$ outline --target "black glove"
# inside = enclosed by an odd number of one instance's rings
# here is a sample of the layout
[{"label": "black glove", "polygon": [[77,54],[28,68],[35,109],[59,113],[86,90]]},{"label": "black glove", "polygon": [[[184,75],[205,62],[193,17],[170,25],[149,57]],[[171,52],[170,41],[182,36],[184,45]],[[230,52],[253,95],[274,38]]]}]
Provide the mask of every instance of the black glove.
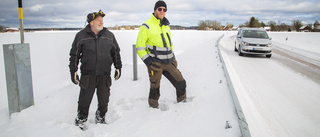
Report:
[{"label": "black glove", "polygon": [[75,84],[77,85],[79,82],[79,77],[77,73],[78,72],[71,72],[71,81]]},{"label": "black glove", "polygon": [[118,80],[120,78],[121,74],[121,69],[116,69],[115,72],[114,76],[115,80]]}]

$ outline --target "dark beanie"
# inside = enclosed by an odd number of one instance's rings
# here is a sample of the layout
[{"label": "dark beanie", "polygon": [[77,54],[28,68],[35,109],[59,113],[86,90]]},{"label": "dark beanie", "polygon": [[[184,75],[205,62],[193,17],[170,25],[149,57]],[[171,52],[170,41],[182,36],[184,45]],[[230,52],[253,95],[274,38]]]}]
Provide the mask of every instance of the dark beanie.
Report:
[{"label": "dark beanie", "polygon": [[87,16],[87,22],[89,23],[97,17],[99,16],[104,17],[105,15],[100,9],[99,12],[97,12],[89,13]]},{"label": "dark beanie", "polygon": [[154,11],[159,7],[165,7],[167,10],[167,6],[165,2],[160,0],[156,2],[154,9]]}]

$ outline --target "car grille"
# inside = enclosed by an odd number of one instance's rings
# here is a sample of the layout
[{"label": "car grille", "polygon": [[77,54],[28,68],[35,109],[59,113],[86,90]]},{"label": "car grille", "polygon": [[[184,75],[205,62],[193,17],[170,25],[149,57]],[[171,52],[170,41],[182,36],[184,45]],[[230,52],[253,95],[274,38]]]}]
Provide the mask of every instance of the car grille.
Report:
[{"label": "car grille", "polygon": [[268,45],[264,44],[253,44],[249,43],[249,46],[253,46],[266,47]]},{"label": "car grille", "polygon": [[260,53],[271,53],[273,51],[269,50],[271,51],[266,51],[252,50],[242,50],[246,52]]}]

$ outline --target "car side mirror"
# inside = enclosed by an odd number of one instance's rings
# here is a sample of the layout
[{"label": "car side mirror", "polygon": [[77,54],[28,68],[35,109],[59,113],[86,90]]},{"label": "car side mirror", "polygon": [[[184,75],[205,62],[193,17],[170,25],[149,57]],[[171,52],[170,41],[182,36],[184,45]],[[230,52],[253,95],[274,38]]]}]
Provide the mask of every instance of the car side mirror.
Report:
[{"label": "car side mirror", "polygon": [[272,40],[272,38],[268,38],[271,40]]}]

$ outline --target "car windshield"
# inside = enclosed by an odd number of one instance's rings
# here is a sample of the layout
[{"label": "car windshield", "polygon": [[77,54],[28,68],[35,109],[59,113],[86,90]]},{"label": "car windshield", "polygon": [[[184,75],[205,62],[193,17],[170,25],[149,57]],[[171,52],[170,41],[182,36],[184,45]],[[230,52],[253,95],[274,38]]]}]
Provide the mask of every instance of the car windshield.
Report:
[{"label": "car windshield", "polygon": [[243,30],[243,37],[248,38],[259,38],[268,39],[268,35],[267,35],[266,31],[258,30]]}]

